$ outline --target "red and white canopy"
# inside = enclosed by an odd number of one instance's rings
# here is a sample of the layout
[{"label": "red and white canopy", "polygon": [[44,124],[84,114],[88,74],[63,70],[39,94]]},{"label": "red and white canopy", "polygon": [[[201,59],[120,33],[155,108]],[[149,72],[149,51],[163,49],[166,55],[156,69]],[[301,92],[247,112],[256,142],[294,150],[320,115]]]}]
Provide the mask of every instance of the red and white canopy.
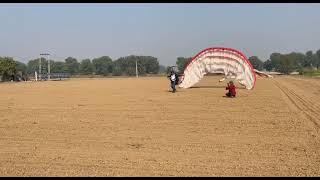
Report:
[{"label": "red and white canopy", "polygon": [[234,77],[238,82],[246,87],[246,89],[250,89],[254,88],[256,80],[256,76],[253,68],[251,64],[244,54],[234,49],[219,47],[213,48],[208,48],[200,52],[189,61],[186,66],[184,70],[184,76],[182,81],[179,85],[179,87],[188,88],[192,86],[201,80],[205,74],[210,73],[223,73],[227,77]]}]

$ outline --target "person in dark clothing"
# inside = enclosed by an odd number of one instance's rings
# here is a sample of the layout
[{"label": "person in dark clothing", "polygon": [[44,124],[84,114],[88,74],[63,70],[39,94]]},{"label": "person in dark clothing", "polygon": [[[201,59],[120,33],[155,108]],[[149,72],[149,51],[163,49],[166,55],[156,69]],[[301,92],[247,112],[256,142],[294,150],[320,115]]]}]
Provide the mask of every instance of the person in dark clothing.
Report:
[{"label": "person in dark clothing", "polygon": [[178,75],[173,71],[171,71],[170,75],[168,77],[171,83],[172,93],[175,93],[176,92],[176,88],[175,87],[177,83],[178,85]]},{"label": "person in dark clothing", "polygon": [[228,94],[227,92],[226,95],[228,97],[236,97],[236,88],[233,82],[234,81],[231,81],[228,83],[227,84],[226,90],[228,90]]}]

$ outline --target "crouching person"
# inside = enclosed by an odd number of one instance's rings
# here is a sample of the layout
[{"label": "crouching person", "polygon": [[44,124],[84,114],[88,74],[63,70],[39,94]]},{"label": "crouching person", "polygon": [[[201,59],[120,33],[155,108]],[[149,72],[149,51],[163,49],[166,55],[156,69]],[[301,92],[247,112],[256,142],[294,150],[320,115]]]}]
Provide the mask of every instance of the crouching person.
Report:
[{"label": "crouching person", "polygon": [[226,90],[228,90],[228,94],[227,92],[226,95],[228,97],[236,97],[236,88],[233,82],[234,81],[231,81],[228,83],[227,84]]}]

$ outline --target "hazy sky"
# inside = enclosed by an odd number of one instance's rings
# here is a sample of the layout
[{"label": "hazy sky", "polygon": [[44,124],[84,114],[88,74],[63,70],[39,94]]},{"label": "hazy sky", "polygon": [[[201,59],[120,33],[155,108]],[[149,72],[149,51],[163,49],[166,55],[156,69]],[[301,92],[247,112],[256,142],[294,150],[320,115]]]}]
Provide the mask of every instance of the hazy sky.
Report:
[{"label": "hazy sky", "polygon": [[288,53],[294,51],[305,52],[309,50],[320,50],[320,4],[260,4],[161,4],[48,4],[0,4],[0,56],[9,56],[23,62],[38,57],[40,53],[47,52],[51,54],[52,59],[62,61],[69,56],[75,57],[79,60],[86,58],[92,58],[107,55],[114,60],[122,56],[133,55],[148,55],[157,57],[162,65],[174,65],[178,56],[190,57],[195,55],[204,48],[220,46],[234,48],[240,50],[248,57],[254,55],[266,60],[272,52]]}]

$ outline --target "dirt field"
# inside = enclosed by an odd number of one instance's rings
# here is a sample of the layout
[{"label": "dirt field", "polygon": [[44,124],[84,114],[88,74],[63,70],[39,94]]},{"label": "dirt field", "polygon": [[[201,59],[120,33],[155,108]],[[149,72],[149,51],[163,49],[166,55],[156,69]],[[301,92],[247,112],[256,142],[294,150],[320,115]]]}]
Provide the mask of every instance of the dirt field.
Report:
[{"label": "dirt field", "polygon": [[205,77],[195,88],[179,89],[175,94],[168,92],[169,84],[166,77],[94,79],[75,79],[64,81],[8,83],[0,83],[0,176],[320,176],[320,79],[289,77],[276,77],[272,79],[258,78],[255,90],[238,89],[238,98],[223,98],[225,82],[218,83],[219,77]]}]

